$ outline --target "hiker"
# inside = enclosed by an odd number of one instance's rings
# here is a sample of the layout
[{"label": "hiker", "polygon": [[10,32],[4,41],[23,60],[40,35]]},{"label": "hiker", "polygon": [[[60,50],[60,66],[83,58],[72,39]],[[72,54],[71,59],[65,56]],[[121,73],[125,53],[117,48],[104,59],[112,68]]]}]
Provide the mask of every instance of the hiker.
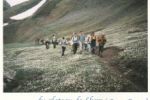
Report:
[{"label": "hiker", "polygon": [[43,39],[40,40],[40,41],[43,46],[45,44],[45,40]]},{"label": "hiker", "polygon": [[87,40],[87,46],[88,52],[91,52],[91,35],[87,35],[86,42]]},{"label": "hiker", "polygon": [[66,49],[67,41],[64,37],[63,37],[61,41],[60,42],[62,49],[61,57],[62,55],[63,57]]},{"label": "hiker", "polygon": [[80,52],[81,54],[84,49],[85,47],[85,36],[83,32],[81,31],[80,30],[79,43],[80,48]]},{"label": "hiker", "polygon": [[46,40],[45,38],[45,43],[46,49],[49,49],[50,42],[48,38]]},{"label": "hiker", "polygon": [[52,40],[53,48],[56,48],[57,40],[55,35],[53,35]]},{"label": "hiker", "polygon": [[92,32],[91,35],[91,53],[94,54],[95,54],[96,44],[96,36],[94,32]]},{"label": "hiker", "polygon": [[45,41],[46,50],[47,49],[49,49],[50,41]]},{"label": "hiker", "polygon": [[102,53],[104,48],[104,46],[107,40],[106,39],[105,35],[103,34],[97,37],[98,49],[98,54],[101,58],[102,57]]},{"label": "hiker", "polygon": [[73,33],[72,40],[71,38],[73,45],[73,53],[76,54],[79,43],[79,38],[77,34],[78,33]]},{"label": "hiker", "polygon": [[70,41],[69,39],[68,43],[71,48],[72,46],[71,51],[72,53],[73,51],[73,44],[72,37],[74,36],[70,37]]},{"label": "hiker", "polygon": [[88,36],[85,36],[84,46],[84,50],[88,50]]}]

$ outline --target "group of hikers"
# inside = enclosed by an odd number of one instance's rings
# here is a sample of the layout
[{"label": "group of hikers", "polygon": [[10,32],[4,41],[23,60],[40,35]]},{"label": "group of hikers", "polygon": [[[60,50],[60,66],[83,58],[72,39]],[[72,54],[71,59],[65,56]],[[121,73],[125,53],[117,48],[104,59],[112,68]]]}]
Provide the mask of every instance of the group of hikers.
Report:
[{"label": "group of hikers", "polygon": [[104,49],[104,46],[106,42],[107,41],[105,36],[104,34],[96,35],[95,36],[95,32],[90,33],[92,34],[86,35],[85,35],[83,31],[78,32],[80,33],[73,33],[71,37],[72,38],[67,39],[69,38],[66,39],[65,37],[60,38],[62,39],[57,39],[55,35],[53,35],[51,43],[49,40],[46,40],[44,43],[46,47],[46,49],[49,49],[49,45],[52,44],[53,44],[53,48],[56,48],[57,45],[61,45],[62,53],[61,51],[61,56],[64,56],[67,45],[68,45],[72,46],[72,50],[70,50],[74,53],[72,54],[76,54],[79,48],[79,52],[82,53],[83,51],[87,51],[93,53],[91,54],[95,54],[96,52],[96,48],[98,48],[98,54],[101,58],[102,57],[102,53]]}]

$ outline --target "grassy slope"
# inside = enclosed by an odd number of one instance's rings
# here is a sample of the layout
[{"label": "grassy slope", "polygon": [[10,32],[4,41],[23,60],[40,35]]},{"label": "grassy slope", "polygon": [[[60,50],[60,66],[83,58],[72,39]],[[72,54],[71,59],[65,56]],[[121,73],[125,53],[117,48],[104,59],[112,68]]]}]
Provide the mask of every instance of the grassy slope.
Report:
[{"label": "grassy slope", "polygon": [[[5,88],[5,91],[20,92],[62,92],[60,91],[67,92],[84,92],[91,91],[95,92],[122,91],[139,91],[139,89],[129,80],[121,77],[121,74],[116,73],[116,71],[111,70],[111,68],[99,61],[99,57],[94,55],[88,54],[89,53],[85,52],[82,54],[73,55],[70,51],[70,47],[67,48],[66,56],[64,57],[60,57],[60,52],[61,50],[59,46],[57,49],[50,48],[49,50],[46,50],[44,46],[30,46],[32,47],[10,48],[5,48],[4,63],[4,75],[9,76],[9,77],[15,79],[14,83],[13,81],[7,84],[7,88]],[[11,73],[6,73],[9,72]]]}]

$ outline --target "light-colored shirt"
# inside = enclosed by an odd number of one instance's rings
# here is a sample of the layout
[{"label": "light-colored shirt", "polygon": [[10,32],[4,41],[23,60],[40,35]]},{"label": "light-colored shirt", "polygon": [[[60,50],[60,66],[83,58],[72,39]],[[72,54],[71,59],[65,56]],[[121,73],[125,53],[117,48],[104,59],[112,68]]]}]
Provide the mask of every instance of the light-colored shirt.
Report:
[{"label": "light-colored shirt", "polygon": [[78,43],[79,41],[77,34],[76,36],[75,34],[72,38],[72,42],[74,43]]},{"label": "light-colored shirt", "polygon": [[66,47],[67,43],[67,40],[66,39],[62,39],[60,43],[62,45],[60,46]]},{"label": "light-colored shirt", "polygon": [[52,41],[55,42],[56,41],[56,37],[54,36],[53,35]]},{"label": "light-colored shirt", "polygon": [[91,36],[89,34],[87,37],[87,43],[91,43]]}]

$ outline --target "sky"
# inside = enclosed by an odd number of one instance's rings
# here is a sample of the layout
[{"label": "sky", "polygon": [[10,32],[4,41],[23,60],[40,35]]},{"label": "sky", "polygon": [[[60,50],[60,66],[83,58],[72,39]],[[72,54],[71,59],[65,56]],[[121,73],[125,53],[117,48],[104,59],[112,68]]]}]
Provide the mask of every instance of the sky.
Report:
[{"label": "sky", "polygon": [[30,0],[6,0],[10,5],[11,6],[12,6],[25,2]]},{"label": "sky", "polygon": [[[33,15],[47,0],[41,0],[41,2],[40,2],[35,6],[30,9],[28,9],[28,10],[17,15],[15,15],[11,17],[10,18],[10,19],[17,20],[22,20]],[[12,1],[10,2],[14,1],[13,4],[13,5],[16,4],[20,3],[20,1],[28,1],[26,0],[6,0],[8,1]],[[18,2],[17,3],[17,1],[18,1]]]}]

